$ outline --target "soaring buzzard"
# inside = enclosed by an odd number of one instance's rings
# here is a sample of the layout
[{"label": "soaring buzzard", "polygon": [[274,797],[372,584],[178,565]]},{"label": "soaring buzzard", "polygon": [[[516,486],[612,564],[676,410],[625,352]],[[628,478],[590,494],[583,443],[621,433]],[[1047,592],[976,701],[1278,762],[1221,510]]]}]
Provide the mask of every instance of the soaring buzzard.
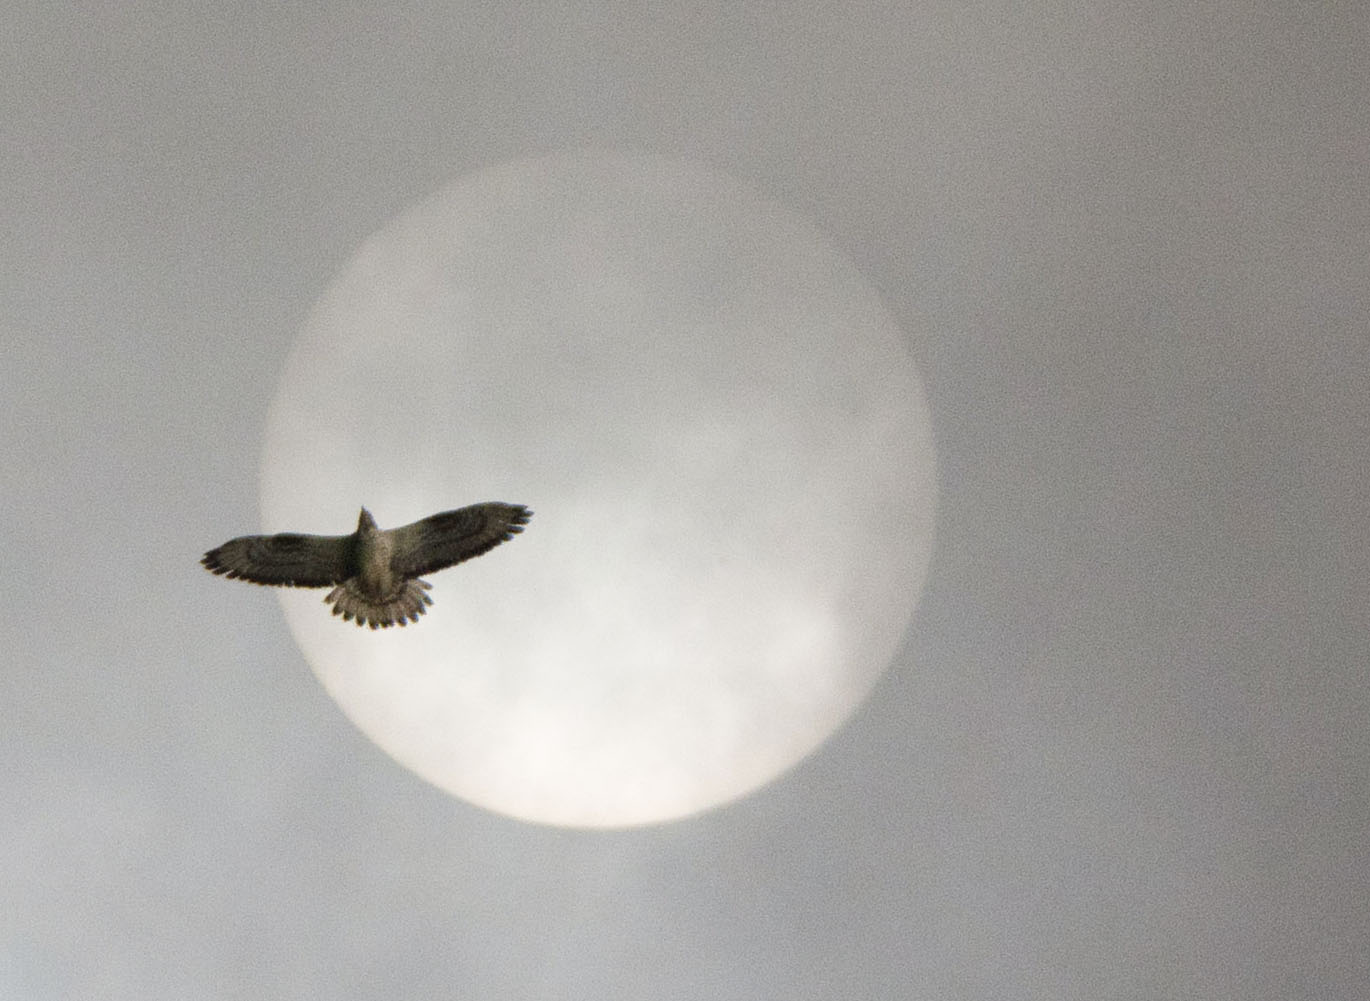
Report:
[{"label": "soaring buzzard", "polygon": [[418,578],[483,554],[522,531],[532,514],[525,506],[489,502],[440,513],[392,530],[380,530],[368,510],[362,507],[355,533],[344,536],[289,534],[238,537],[206,553],[200,562],[213,573],[266,585],[333,588],[325,598],[336,615],[373,629],[416,622],[433,600],[425,593],[432,585]]}]

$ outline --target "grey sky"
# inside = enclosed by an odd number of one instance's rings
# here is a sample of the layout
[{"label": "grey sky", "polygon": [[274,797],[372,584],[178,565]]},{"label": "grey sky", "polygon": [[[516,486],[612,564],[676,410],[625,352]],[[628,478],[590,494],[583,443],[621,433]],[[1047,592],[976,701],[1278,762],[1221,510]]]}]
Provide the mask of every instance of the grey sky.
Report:
[{"label": "grey sky", "polygon": [[[6,8],[0,66],[0,348],[4,611],[0,619],[0,998],[946,998],[1361,997],[1370,991],[1370,694],[1366,663],[1370,303],[1370,19],[1353,4],[739,4],[553,12],[444,3],[344,5],[324,14],[276,5],[122,4],[116,13],[23,2]],[[367,235],[456,176],[515,157],[585,147],[651,151],[720,168],[809,218],[862,269],[908,334],[932,407],[940,471],[937,541],[923,602],[896,663],[852,722],[792,773],[734,806],[671,826],[605,835],[528,826],[465,806],[397,767],[350,725],[307,670],[273,601],[213,579],[195,564],[203,549],[256,524],[261,433],[288,347],[315,300]]]}]

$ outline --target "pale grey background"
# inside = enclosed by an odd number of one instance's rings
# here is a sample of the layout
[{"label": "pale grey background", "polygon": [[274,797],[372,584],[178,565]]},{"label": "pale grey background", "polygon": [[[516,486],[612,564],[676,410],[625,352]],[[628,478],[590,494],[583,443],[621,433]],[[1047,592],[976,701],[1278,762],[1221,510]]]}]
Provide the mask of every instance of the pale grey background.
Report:
[{"label": "pale grey background", "polygon": [[[1355,3],[847,3],[549,6],[433,3],[60,5],[19,0],[0,14],[0,338],[1,578],[0,998],[1306,998],[1358,999],[1370,991],[1366,439],[1369,431],[1370,17]],[[590,145],[684,156],[727,171],[812,218],[883,292],[924,371],[941,455],[940,522],[927,593],[898,661],[850,726],[783,780],[733,807],[669,827],[606,835],[525,826],[458,803],[401,770],[349,726],[306,669],[273,602],[204,574],[198,553],[257,521],[257,467],[265,410],[293,334],[316,296],[367,234],[456,175],[510,158]]]}]

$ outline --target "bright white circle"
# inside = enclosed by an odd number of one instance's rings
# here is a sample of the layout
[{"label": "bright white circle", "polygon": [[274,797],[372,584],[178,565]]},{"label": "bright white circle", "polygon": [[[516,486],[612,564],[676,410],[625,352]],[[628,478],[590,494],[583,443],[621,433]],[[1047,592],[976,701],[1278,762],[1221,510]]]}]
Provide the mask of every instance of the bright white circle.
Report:
[{"label": "bright white circle", "polygon": [[814,749],[850,715],[890,660],[908,624],[925,576],[933,529],[935,464],[929,417],[917,372],[899,331],[867,283],[810,225],[713,171],[647,155],[573,154],[507,164],[460,180],[371,236],[315,307],[294,347],[269,416],[261,477],[266,530],[350,533],[363,503],[385,528],[477,501],[526,503],[536,512],[526,532],[481,558],[432,576],[434,605],[417,625],[372,633],[331,616],[318,591],[282,592],[289,626],[322,684],[357,726],[398,761],[439,787],[489,809],[531,821],[578,827],[622,827],[679,818],[734,799],[766,783]]}]

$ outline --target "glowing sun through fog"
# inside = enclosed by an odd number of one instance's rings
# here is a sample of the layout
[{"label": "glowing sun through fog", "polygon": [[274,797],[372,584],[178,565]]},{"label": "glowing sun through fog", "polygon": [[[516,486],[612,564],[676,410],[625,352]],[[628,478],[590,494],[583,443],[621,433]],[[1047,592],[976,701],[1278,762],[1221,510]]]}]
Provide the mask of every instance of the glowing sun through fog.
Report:
[{"label": "glowing sun through fog", "polygon": [[282,594],[290,628],[323,685],[357,726],[399,762],[441,788],[489,809],[532,821],[580,827],[620,827],[678,818],[734,799],[766,783],[819,745],[858,706],[897,648],[920,593],[932,537],[935,473],[927,406],[902,335],[856,270],[808,224],[721,175],[666,159],[584,154],[517,162],[467,177],[403,214],[367,241],[314,308],[291,355],[268,421],[262,476],[264,529],[347,533],[364,503],[384,526],[482,500],[527,504],[537,515],[517,542],[433,578],[434,607],[418,625],[374,634],[341,625],[312,591]]}]

